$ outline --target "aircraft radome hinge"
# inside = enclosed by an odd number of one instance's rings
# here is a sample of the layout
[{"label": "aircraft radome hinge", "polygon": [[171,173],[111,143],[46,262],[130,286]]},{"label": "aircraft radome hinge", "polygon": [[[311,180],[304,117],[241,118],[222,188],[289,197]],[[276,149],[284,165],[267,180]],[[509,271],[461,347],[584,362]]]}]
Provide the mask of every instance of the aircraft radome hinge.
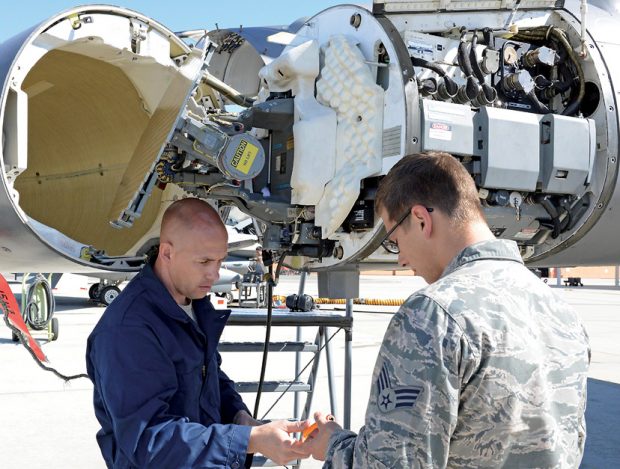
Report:
[{"label": "aircraft radome hinge", "polygon": [[140,43],[145,40],[146,40],[148,31],[148,25],[141,21],[134,18],[130,19],[131,45],[133,53],[140,54]]},{"label": "aircraft radome hinge", "polygon": [[92,17],[90,16],[82,16],[81,17],[79,13],[73,13],[73,14],[66,16],[69,21],[73,30],[77,30],[77,29],[81,28],[82,24],[85,23],[91,23],[92,21]]}]

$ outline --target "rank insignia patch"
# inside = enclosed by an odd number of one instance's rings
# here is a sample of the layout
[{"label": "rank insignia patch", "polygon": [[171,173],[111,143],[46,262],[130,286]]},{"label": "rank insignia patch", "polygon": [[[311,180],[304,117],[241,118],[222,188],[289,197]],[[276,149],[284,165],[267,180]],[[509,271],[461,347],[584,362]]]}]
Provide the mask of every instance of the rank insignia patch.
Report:
[{"label": "rank insignia patch", "polygon": [[378,388],[377,404],[380,411],[384,413],[388,413],[398,408],[411,407],[415,404],[418,396],[422,390],[420,387],[392,387],[386,364],[384,363],[376,383]]}]

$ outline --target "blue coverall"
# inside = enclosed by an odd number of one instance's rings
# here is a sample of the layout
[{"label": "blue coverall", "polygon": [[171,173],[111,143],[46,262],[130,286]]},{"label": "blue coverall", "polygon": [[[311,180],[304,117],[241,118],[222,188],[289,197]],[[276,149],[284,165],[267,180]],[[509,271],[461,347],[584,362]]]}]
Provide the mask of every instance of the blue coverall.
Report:
[{"label": "blue coverall", "polygon": [[238,410],[247,410],[231,381],[220,368],[221,358],[216,348],[230,311],[215,310],[207,298],[192,301],[198,325],[178,306],[156,275],[148,263],[107,309],[89,337],[86,356],[88,374],[94,384],[94,403],[96,416],[102,427],[96,438],[109,468],[239,468],[244,466],[251,427],[231,424]]}]

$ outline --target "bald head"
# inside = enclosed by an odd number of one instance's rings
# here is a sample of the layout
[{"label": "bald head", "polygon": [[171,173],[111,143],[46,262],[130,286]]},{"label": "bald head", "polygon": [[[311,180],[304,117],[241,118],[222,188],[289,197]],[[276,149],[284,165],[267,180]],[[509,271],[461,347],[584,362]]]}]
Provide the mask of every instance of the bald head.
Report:
[{"label": "bald head", "polygon": [[227,240],[227,231],[217,212],[206,202],[202,200],[193,198],[179,200],[171,204],[165,212],[162,220],[160,236],[160,243],[167,243],[178,244],[190,239],[199,233],[212,237],[217,237],[224,236]]},{"label": "bald head", "polygon": [[218,214],[210,205],[199,199],[183,199],[171,204],[164,214],[161,226],[159,251],[154,267],[154,272],[168,290],[178,304],[186,305],[190,300],[203,298],[218,280],[221,263],[227,255],[227,231]]}]

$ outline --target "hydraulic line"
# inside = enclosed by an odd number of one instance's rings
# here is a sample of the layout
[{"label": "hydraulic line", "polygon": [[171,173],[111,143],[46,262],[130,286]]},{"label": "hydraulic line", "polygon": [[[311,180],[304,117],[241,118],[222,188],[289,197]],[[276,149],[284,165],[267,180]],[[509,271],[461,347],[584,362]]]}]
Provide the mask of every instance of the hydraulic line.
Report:
[{"label": "hydraulic line", "polygon": [[559,217],[560,217],[557,207],[553,204],[549,198],[545,196],[539,202],[549,215],[551,217],[553,225],[553,230],[551,235],[553,239],[556,239],[560,234],[562,230],[561,222]]},{"label": "hydraulic line", "polygon": [[[260,374],[258,387],[255,402],[253,417],[257,419],[261,396],[264,383],[267,361],[271,330],[273,305],[273,301],[269,300],[267,308],[267,319],[266,330]],[[269,265],[269,279],[267,283],[267,296],[271,299],[273,292],[273,283],[272,279],[273,269],[273,265]]]},{"label": "hydraulic line", "polygon": [[539,113],[542,114],[547,114],[551,113],[551,110],[544,104],[539,100],[535,92],[535,90],[531,90],[527,95],[531,102]]},{"label": "hydraulic line", "polygon": [[578,110],[582,100],[585,95],[585,76],[577,55],[568,40],[564,31],[552,26],[541,26],[520,30],[517,34],[512,37],[517,40],[532,42],[535,41],[546,43],[551,37],[560,43],[566,52],[570,60],[574,66],[578,76],[579,86],[578,94],[572,102],[567,105],[561,115],[574,115]]},{"label": "hydraulic line", "polygon": [[484,96],[479,97],[478,100],[483,97],[485,102],[484,104],[491,104],[497,99],[497,93],[494,88],[493,88],[485,82],[485,77],[478,63],[476,53],[476,49],[478,38],[478,32],[474,31],[469,52],[469,61],[474,74],[478,80],[481,87],[481,92]]},{"label": "hydraulic line", "polygon": [[411,57],[412,65],[417,66],[428,69],[436,73],[442,77],[446,77],[447,75],[445,71],[439,65],[425,60],[417,57]]},{"label": "hydraulic line", "polygon": [[485,84],[485,78],[483,73],[477,61],[476,51],[477,41],[477,31],[474,31],[471,43],[471,47],[469,51],[469,61],[474,74],[478,80],[481,86]]},{"label": "hydraulic line", "polygon": [[[463,28],[457,54],[458,62],[466,78],[466,83],[459,91],[459,100],[464,103],[475,99],[479,93],[480,87],[473,75],[473,71],[468,52],[468,45],[466,40],[467,30]],[[474,52],[473,51],[475,57],[475,50]]]},{"label": "hydraulic line", "polygon": [[267,318],[265,340],[264,344],[262,361],[259,381],[254,408],[253,417],[257,420],[260,402],[265,376],[270,338],[272,323],[273,301],[273,289],[277,284],[278,279],[284,259],[288,253],[286,251],[280,256],[274,276],[273,263],[271,257],[271,253],[264,253],[265,261],[269,266],[269,273],[266,277],[267,283],[267,295],[269,299],[267,307]]},{"label": "hydraulic line", "polygon": [[458,85],[447,75],[446,71],[437,64],[429,62],[423,59],[416,57],[412,57],[411,59],[413,67],[414,66],[425,68],[434,72],[438,75],[443,78],[443,82],[439,85],[437,94],[444,99],[451,99],[456,96],[458,89]]}]

